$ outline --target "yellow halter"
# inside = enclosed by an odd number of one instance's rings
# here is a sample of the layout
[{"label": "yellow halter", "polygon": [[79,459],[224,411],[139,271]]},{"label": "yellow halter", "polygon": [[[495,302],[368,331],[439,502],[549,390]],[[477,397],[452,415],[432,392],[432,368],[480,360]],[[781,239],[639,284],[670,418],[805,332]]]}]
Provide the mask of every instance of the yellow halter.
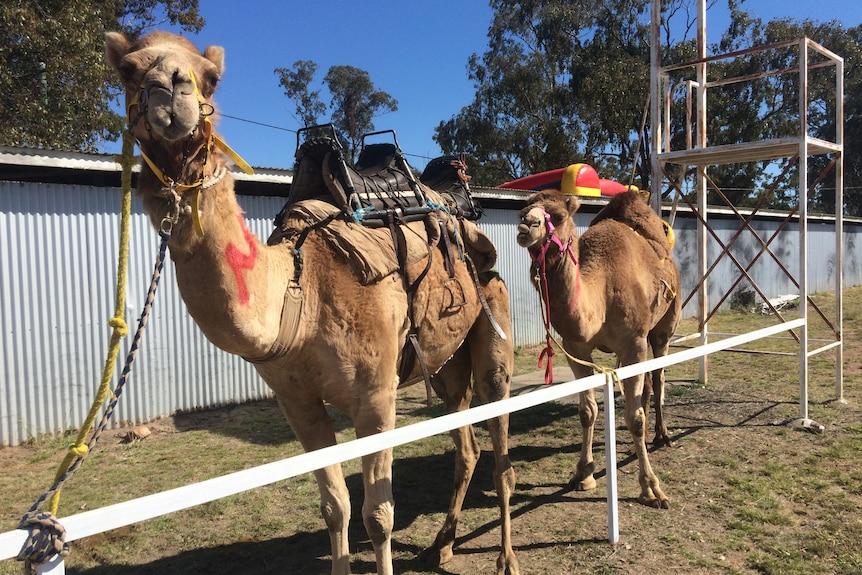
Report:
[{"label": "yellow halter", "polygon": [[[186,191],[193,190],[191,201],[191,212],[194,229],[199,236],[203,236],[204,233],[200,219],[199,204],[200,191],[205,188],[205,178],[201,177],[194,182],[185,184],[175,181],[164,173],[144,151],[139,142],[142,158],[163,186],[173,191],[181,193]],[[254,173],[252,167],[221,138],[218,134],[214,133],[210,114],[202,115],[203,130],[205,137],[207,156],[214,145],[228,157],[244,172],[250,175]],[[201,95],[193,70],[189,69],[194,92],[200,107],[206,105],[212,107]],[[139,90],[127,105],[127,118],[131,121],[130,112],[132,107],[140,104],[142,90]]]}]

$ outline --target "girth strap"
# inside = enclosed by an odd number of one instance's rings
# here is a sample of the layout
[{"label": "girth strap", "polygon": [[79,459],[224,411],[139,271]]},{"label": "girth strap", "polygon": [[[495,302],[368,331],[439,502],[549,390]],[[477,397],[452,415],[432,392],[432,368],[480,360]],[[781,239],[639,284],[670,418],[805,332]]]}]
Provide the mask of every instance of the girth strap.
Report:
[{"label": "girth strap", "polygon": [[[304,228],[298,235],[297,239],[292,249],[294,253],[294,275],[287,285],[282,309],[278,335],[267,353],[262,356],[254,358],[244,357],[251,363],[265,363],[283,357],[289,350],[297,334],[302,313],[303,303],[303,297],[300,279],[303,267],[303,258],[302,245],[311,231],[325,226],[335,219],[336,214],[332,215]],[[274,245],[288,239],[297,233],[294,229],[287,232],[281,229],[281,233],[270,237],[268,244]]]},{"label": "girth strap", "polygon": [[285,294],[281,316],[278,336],[266,354],[256,358],[245,357],[246,361],[253,363],[265,363],[283,357],[289,350],[297,334],[302,313],[303,301],[302,289],[294,277],[289,282]]},{"label": "girth strap", "polygon": [[407,313],[409,321],[409,329],[407,339],[402,349],[402,355],[398,373],[399,381],[406,381],[412,370],[414,361],[419,363],[426,389],[426,403],[430,408],[432,401],[432,390],[430,381],[431,375],[428,371],[420,345],[413,311],[413,298],[418,287],[430,269],[432,261],[431,245],[428,245],[428,254],[426,266],[413,282],[409,280],[406,267],[406,243],[403,230],[400,224],[400,210],[390,210],[387,214],[387,225],[390,231],[397,260],[407,299]]}]

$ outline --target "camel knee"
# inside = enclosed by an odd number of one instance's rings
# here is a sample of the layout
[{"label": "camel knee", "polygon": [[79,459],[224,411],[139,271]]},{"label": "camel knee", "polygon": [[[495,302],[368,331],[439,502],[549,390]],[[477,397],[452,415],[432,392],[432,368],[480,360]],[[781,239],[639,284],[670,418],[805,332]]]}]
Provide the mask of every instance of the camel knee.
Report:
[{"label": "camel knee", "polygon": [[626,419],[627,426],[636,440],[644,437],[646,432],[646,414],[643,407],[638,407],[633,413],[627,414]]},{"label": "camel knee", "polygon": [[381,503],[370,509],[363,509],[363,519],[366,530],[370,540],[375,547],[383,544],[391,538],[394,522],[394,506],[390,503]]},{"label": "camel knee", "polygon": [[592,428],[594,425],[597,418],[598,411],[597,404],[593,401],[581,401],[579,406],[578,413],[580,422],[583,428]]},{"label": "camel knee", "polygon": [[494,477],[495,481],[495,487],[499,495],[505,494],[510,496],[514,492],[516,485],[516,477],[514,468],[506,457],[502,469],[497,472]]},{"label": "camel knee", "polygon": [[511,383],[511,374],[508,368],[502,366],[488,372],[482,377],[476,378],[475,386],[476,392],[480,399],[486,403],[505,399],[509,395]]},{"label": "camel knee", "polygon": [[330,532],[335,533],[346,531],[351,512],[351,507],[349,497],[334,497],[323,499],[320,506],[321,514],[327,527]]}]

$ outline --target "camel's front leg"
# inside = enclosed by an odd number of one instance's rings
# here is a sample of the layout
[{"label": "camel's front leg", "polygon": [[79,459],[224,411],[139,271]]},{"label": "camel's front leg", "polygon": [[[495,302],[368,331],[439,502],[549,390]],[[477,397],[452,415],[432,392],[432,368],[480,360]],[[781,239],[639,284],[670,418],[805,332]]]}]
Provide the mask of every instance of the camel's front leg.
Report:
[{"label": "camel's front leg", "polygon": [[644,375],[639,375],[623,380],[625,399],[625,418],[626,424],[632,436],[639,464],[639,473],[638,477],[641,490],[639,501],[645,505],[657,508],[669,509],[669,500],[661,489],[659,480],[652,469],[649,460],[645,439],[647,424],[647,417],[642,403],[643,379]]},{"label": "camel's front leg", "polygon": [[[595,422],[597,418],[598,410],[594,389],[589,389],[579,394],[579,403],[578,414],[582,429],[582,442],[580,455],[575,472],[569,484],[571,488],[582,491],[594,489],[597,485],[594,477],[595,467],[592,448]],[[593,375],[593,368],[571,360],[567,360],[576,379],[584,378]],[[574,353],[574,357],[580,357],[591,363],[592,359],[590,352],[582,350],[580,354]],[[575,348],[566,343],[566,350]]]},{"label": "camel's front leg", "polygon": [[[391,544],[391,538],[394,525],[394,498],[392,488],[392,449],[388,449],[362,457],[362,476],[364,488],[364,499],[362,511],[363,521],[368,535],[375,551],[378,575],[393,575]],[[360,401],[354,418],[354,422],[358,438],[394,429],[395,425],[395,385],[379,390]],[[392,375],[382,381],[397,379]]]},{"label": "camel's front leg", "polygon": [[350,575],[350,561],[348,531],[351,508],[349,495],[343,475],[340,463],[314,472],[320,494],[320,509],[329,534],[331,546],[331,575]]},{"label": "camel's front leg", "polygon": [[[320,494],[320,509],[330,537],[332,558],[331,571],[332,575],[350,575],[350,567],[348,531],[351,508],[349,495],[340,465],[333,465],[314,472]],[[306,402],[295,398],[283,401],[277,398],[281,409],[306,452],[327,447],[336,444],[336,438],[331,419],[326,411],[322,401],[316,399]]]},{"label": "camel's front leg", "polygon": [[579,394],[579,417],[582,428],[582,442],[579,460],[573,477],[570,482],[570,487],[580,491],[590,490],[596,488],[596,482],[594,477],[595,467],[592,448],[595,424],[598,410],[594,390],[590,389]]}]

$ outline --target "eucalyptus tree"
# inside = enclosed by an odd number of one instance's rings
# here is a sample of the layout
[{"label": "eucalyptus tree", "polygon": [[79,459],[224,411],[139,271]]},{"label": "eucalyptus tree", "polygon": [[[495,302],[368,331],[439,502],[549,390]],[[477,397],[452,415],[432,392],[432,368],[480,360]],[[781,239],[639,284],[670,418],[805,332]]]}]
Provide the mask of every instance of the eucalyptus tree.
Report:
[{"label": "eucalyptus tree", "polygon": [[331,98],[329,108],[322,102],[319,89],[313,90],[314,79],[318,66],[314,61],[298,60],[289,68],[276,68],[274,71],[285,94],[295,104],[297,117],[305,128],[317,124],[319,118],[329,110],[330,118],[338,136],[346,145],[346,155],[352,160],[361,146],[363,135],[374,131],[374,118],[386,113],[397,111],[399,103],[391,95],[375,87],[367,71],[348,65],[331,66],[322,81]]},{"label": "eucalyptus tree", "polygon": [[[466,70],[475,87],[475,98],[450,119],[439,123],[433,136],[445,153],[466,152],[471,159],[471,172],[479,185],[495,185],[518,177],[581,162],[593,163],[602,175],[645,188],[650,185],[650,131],[653,127],[644,113],[649,92],[649,0],[539,0],[527,3],[514,0],[491,0],[494,16],[488,35],[488,49],[481,55],[471,55]],[[726,1],[730,16],[728,25],[707,53],[721,54],[807,35],[845,58],[845,184],[847,213],[860,213],[862,194],[853,193],[862,174],[862,153],[852,136],[862,131],[859,60],[860,28],[843,29],[837,21],[823,24],[782,19],[765,23],[744,10],[738,0],[710,0],[707,9]],[[798,134],[798,77],[791,74],[771,76],[766,81],[713,87],[708,91],[708,132],[710,145],[737,143]],[[687,62],[696,59],[694,0],[670,0],[662,3],[661,39],[663,63]],[[758,202],[766,186],[767,171],[764,162],[710,167],[710,176],[736,206]],[[765,70],[778,70],[794,66],[792,49],[766,51],[711,64],[710,77],[757,75]],[[811,76],[809,118],[816,137],[835,137],[834,110],[828,110],[829,79],[818,72]],[[793,177],[781,183],[770,199],[769,207],[785,207],[795,203]],[[834,203],[834,190],[822,185],[811,194],[818,206],[828,210],[830,201]],[[677,123],[670,134],[675,150],[684,146],[685,130]],[[683,101],[674,102],[673,116],[685,116]],[[673,174],[676,167],[668,165],[672,177],[687,178],[687,174]],[[825,158],[813,158],[809,164],[816,168]],[[671,82],[680,80],[680,73],[671,73]]]},{"label": "eucalyptus tree", "polygon": [[102,140],[117,140],[126,121],[114,111],[120,87],[114,75],[107,70],[104,54],[104,34],[106,30],[122,29],[133,37],[150,27],[166,22],[190,31],[199,31],[206,21],[198,14],[198,0],[81,0],[74,2],[63,0],[5,0],[0,5],[0,145],[94,152]]}]

